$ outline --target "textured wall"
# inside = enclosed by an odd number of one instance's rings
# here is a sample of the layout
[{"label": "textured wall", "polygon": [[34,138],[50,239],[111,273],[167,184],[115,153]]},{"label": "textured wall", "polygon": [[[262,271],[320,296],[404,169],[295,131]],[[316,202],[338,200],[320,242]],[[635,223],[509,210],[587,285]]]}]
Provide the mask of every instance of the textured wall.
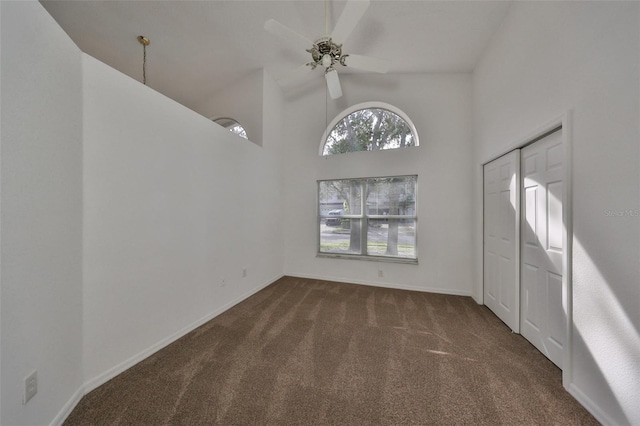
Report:
[{"label": "textured wall", "polygon": [[[1,296],[1,364],[1,424],[6,425],[27,425],[50,424],[82,385],[82,96],[81,53],[38,2],[1,2],[2,97],[1,136]],[[38,372],[38,392],[28,404],[22,404],[24,378],[34,370]]]},{"label": "textured wall", "polygon": [[[467,295],[471,294],[472,255],[471,250],[471,197],[472,193],[471,152],[471,74],[455,74],[355,75],[343,74],[341,78],[344,96],[336,101],[326,100],[324,81],[321,75],[300,93],[288,97],[285,112],[284,140],[285,176],[285,270],[287,274],[403,288]],[[322,258],[317,258],[317,179],[385,176],[418,174],[418,229],[417,233],[418,265]],[[415,125],[420,139],[420,146],[396,150],[352,153],[323,158],[319,156],[319,146],[327,124],[347,107],[367,101],[380,101],[393,105],[406,113]],[[383,268],[383,278],[378,276],[378,268]]]},{"label": "textured wall", "polygon": [[218,312],[282,275],[282,222],[280,218],[280,156],[275,143],[266,149],[240,138],[201,116],[86,55],[83,59],[84,85],[84,184],[85,188],[84,221],[84,377],[90,389],[182,334],[187,329]]},{"label": "textured wall", "polygon": [[[569,390],[603,422],[615,424],[640,423],[640,407],[637,402],[640,391],[640,308],[640,220],[638,216],[640,187],[639,164],[640,72],[639,65],[640,43],[638,2],[516,2],[474,72],[474,138],[476,167],[531,132],[567,111],[572,110],[573,180],[573,324],[572,357],[569,366]],[[481,225],[476,227],[476,241],[481,241]],[[481,205],[481,193],[476,193],[477,210]],[[476,243],[478,260],[481,256],[481,245]],[[619,217],[610,212],[624,212]]]}]

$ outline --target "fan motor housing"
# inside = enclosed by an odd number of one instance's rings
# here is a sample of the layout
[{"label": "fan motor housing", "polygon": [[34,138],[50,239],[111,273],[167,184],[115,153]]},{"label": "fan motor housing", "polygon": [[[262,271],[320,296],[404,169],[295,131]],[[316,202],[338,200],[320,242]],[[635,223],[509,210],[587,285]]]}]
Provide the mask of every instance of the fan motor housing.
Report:
[{"label": "fan motor housing", "polygon": [[329,55],[331,59],[331,66],[338,62],[344,65],[344,58],[347,57],[342,55],[342,45],[339,45],[333,42],[331,37],[322,37],[316,40],[312,48],[305,50],[310,53],[316,66],[322,65],[322,60],[325,55]]}]

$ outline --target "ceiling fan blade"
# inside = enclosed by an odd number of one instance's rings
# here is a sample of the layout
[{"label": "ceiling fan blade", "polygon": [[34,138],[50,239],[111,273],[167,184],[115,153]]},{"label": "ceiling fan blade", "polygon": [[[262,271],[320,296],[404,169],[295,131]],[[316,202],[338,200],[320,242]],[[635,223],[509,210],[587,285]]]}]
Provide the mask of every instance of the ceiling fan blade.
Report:
[{"label": "ceiling fan blade", "polygon": [[329,93],[331,99],[339,99],[342,95],[342,91],[337,71],[334,69],[329,70],[331,71],[325,72],[325,76]]},{"label": "ceiling fan blade", "polygon": [[346,66],[351,68],[358,69],[363,71],[367,71],[379,73],[387,73],[391,64],[391,61],[384,59],[360,55],[348,54],[344,61]]},{"label": "ceiling fan blade", "polygon": [[300,80],[305,76],[312,70],[311,67],[306,64],[304,64],[292,70],[277,80],[277,83],[282,86],[287,86],[292,84]]},{"label": "ceiling fan blade", "polygon": [[336,24],[331,36],[334,42],[341,44],[345,42],[362,17],[369,6],[371,0],[348,0],[343,11]]},{"label": "ceiling fan blade", "polygon": [[297,32],[288,27],[273,19],[269,19],[264,26],[265,30],[274,35],[284,40],[297,45],[299,48],[307,50],[313,46],[313,42]]}]

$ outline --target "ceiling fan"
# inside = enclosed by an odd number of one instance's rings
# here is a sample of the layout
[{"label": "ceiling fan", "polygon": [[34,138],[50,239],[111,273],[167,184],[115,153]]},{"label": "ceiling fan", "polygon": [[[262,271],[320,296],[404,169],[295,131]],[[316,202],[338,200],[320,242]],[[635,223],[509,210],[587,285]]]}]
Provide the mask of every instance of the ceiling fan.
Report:
[{"label": "ceiling fan", "polygon": [[293,44],[311,54],[312,60],[293,70],[284,77],[277,81],[284,86],[298,79],[317,67],[324,69],[324,73],[330,97],[335,100],[342,96],[342,91],[336,67],[338,65],[365,71],[380,73],[387,73],[391,62],[384,59],[352,54],[343,54],[342,45],[348,38],[370,5],[370,0],[348,0],[343,11],[331,33],[328,32],[328,0],[325,0],[325,35],[312,41],[288,27],[273,19],[268,20],[265,24],[265,30]]}]

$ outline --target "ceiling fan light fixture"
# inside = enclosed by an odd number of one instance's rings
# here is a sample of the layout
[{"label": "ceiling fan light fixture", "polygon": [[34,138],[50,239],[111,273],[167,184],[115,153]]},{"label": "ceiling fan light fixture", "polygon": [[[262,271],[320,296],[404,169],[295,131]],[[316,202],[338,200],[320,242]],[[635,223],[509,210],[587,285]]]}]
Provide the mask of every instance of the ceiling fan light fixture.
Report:
[{"label": "ceiling fan light fixture", "polygon": [[325,77],[329,93],[332,99],[339,99],[342,95],[338,74],[335,68],[336,64],[370,72],[386,73],[391,62],[359,55],[350,55],[342,53],[342,44],[349,36],[364,14],[370,4],[370,0],[347,0],[346,4],[332,33],[328,31],[328,18],[329,0],[325,0],[325,35],[311,42],[290,28],[272,19],[268,20],[265,24],[265,30],[284,40],[311,47],[305,49],[311,56],[311,61],[291,72],[286,78],[280,79],[280,84],[284,85],[293,78],[320,67],[325,70]]},{"label": "ceiling fan light fixture", "polygon": [[322,66],[326,68],[330,67],[332,64],[332,59],[330,55],[329,54],[325,54],[322,58]]}]

